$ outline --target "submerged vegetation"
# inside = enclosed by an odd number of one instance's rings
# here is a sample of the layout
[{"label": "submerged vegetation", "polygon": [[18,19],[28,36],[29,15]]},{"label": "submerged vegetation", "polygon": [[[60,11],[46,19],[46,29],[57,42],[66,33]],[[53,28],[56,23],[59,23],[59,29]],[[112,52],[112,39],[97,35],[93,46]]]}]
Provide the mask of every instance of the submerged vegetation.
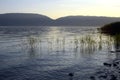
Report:
[{"label": "submerged vegetation", "polygon": [[120,34],[120,22],[116,22],[112,23],[105,25],[101,28],[100,27],[101,32],[106,34],[113,35]]}]

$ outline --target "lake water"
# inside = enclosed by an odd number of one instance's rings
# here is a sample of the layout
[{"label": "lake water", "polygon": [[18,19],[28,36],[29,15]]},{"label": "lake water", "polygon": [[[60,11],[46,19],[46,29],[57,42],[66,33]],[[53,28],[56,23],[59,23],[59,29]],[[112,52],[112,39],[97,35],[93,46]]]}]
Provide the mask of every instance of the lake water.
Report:
[{"label": "lake water", "polygon": [[115,41],[109,36],[108,36],[101,34],[97,31],[97,27],[81,27],[83,26],[77,27],[27,27],[23,26],[19,27],[11,27],[13,26],[6,27],[2,27],[1,25],[0,30],[0,80],[69,80],[68,72],[69,73],[74,73],[74,75],[73,80],[89,80],[89,76],[95,72],[97,68],[102,67],[104,62],[110,61],[118,57],[114,53],[110,53],[110,51],[115,50],[115,44],[114,46]]}]

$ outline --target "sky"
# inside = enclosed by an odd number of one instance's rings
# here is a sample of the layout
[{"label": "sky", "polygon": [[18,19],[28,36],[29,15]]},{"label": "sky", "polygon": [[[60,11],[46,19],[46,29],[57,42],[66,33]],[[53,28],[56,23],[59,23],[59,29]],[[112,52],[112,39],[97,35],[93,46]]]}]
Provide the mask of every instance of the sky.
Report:
[{"label": "sky", "polygon": [[0,0],[0,14],[7,13],[33,13],[42,14],[50,17],[54,19],[64,16],[74,15],[73,16],[79,15],[90,16],[105,16],[116,17],[120,17],[120,0]]}]

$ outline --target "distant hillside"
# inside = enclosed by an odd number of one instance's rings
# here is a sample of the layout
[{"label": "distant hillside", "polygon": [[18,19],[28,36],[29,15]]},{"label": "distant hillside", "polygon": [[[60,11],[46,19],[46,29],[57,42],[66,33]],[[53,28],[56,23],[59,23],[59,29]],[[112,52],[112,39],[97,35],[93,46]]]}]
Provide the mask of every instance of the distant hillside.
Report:
[{"label": "distant hillside", "polygon": [[44,26],[49,25],[54,21],[52,19],[46,16],[37,14],[23,13],[9,13],[7,14],[0,14],[0,25],[3,26],[40,26],[38,25]]},{"label": "distant hillside", "polygon": [[66,25],[70,26],[68,25],[77,26],[75,25],[80,26],[99,26],[100,24],[100,26],[113,22],[120,21],[120,18],[112,17],[103,17],[89,16],[66,16],[68,17],[63,17],[56,19],[56,25],[64,25],[68,26]]},{"label": "distant hillside", "polygon": [[100,26],[113,22],[120,21],[120,16],[119,18],[115,17],[104,17],[88,16],[70,16],[58,18],[59,19],[54,20],[46,16],[38,14],[26,13],[10,13],[6,14],[0,14],[0,26]]}]

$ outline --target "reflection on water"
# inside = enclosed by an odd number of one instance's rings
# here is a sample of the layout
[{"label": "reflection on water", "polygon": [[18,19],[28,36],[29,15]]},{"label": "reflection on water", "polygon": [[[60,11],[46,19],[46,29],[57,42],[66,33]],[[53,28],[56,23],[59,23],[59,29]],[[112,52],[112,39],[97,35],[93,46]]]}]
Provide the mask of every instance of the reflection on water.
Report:
[{"label": "reflection on water", "polygon": [[[95,70],[95,68],[102,66],[102,63],[116,58],[118,54],[114,54],[109,52],[111,51],[115,51],[115,50],[120,48],[120,36],[118,35],[114,37],[113,37],[98,33],[97,29],[94,27],[48,27],[44,28],[40,27],[33,27],[20,28],[11,28],[5,27],[5,30],[2,26],[2,30],[0,32],[0,59],[2,66],[0,66],[0,72],[0,79],[5,80],[6,80],[6,78],[1,76],[6,75],[6,71],[13,75],[9,76],[7,76],[8,80],[12,79],[10,78],[17,79],[19,78],[24,80],[27,76],[29,78],[27,79],[37,80],[38,78],[41,80],[67,80],[69,79],[68,74],[70,72],[74,72],[75,74],[75,80],[82,79],[86,80],[87,76]],[[6,30],[10,32],[8,34]],[[13,76],[16,74],[18,76]],[[16,70],[13,69],[16,68]],[[15,73],[18,72],[18,74]]]},{"label": "reflection on water", "polygon": [[120,59],[120,34],[116,34],[118,35],[110,36],[113,38],[114,42],[114,48],[115,50],[114,51],[116,55],[116,59]]},{"label": "reflection on water", "polygon": [[116,50],[120,50],[120,34],[116,34],[118,35],[113,36],[115,48]]},{"label": "reflection on water", "polygon": [[33,57],[34,57],[36,53],[34,52],[36,52],[35,47],[35,43],[37,42],[36,38],[35,38],[31,36],[29,37],[28,38],[28,46],[29,50],[28,48],[29,52],[28,52],[32,58]]}]

